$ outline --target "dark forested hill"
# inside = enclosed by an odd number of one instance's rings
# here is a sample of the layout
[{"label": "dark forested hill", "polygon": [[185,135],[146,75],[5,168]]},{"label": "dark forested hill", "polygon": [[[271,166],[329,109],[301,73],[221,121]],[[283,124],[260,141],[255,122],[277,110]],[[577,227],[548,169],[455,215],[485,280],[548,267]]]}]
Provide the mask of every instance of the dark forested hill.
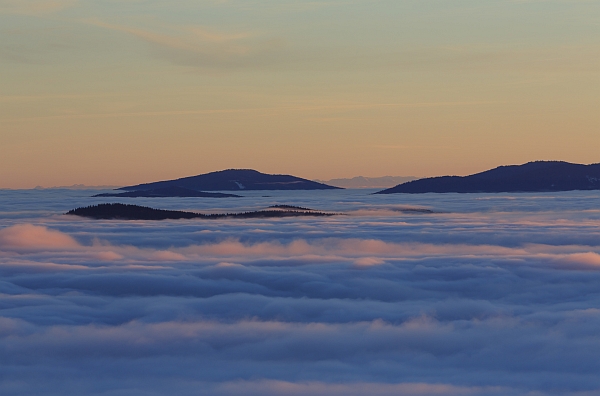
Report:
[{"label": "dark forested hill", "polygon": [[229,191],[252,190],[314,190],[335,189],[339,188],[289,175],[276,175],[266,174],[253,170],[237,170],[233,169],[214,172],[205,174],[166,181],[162,181],[131,186],[120,188],[124,190],[132,191],[153,190],[174,187],[184,188],[199,191]]},{"label": "dark forested hill", "polygon": [[270,207],[265,210],[237,213],[207,214],[173,210],[164,210],[135,205],[116,203],[107,203],[73,209],[65,214],[95,219],[120,220],[165,220],[169,219],[173,220],[184,219],[225,219],[229,218],[238,219],[273,218],[296,217],[313,217],[332,216],[337,214],[317,211],[311,209],[284,205],[279,205]]},{"label": "dark forested hill", "polygon": [[537,161],[520,165],[502,166],[483,172],[463,177],[457,176],[448,176],[427,178],[411,181],[379,192],[376,194],[409,193],[490,193],[513,192],[550,192],[580,190],[600,190],[600,164],[585,165],[556,161]]}]

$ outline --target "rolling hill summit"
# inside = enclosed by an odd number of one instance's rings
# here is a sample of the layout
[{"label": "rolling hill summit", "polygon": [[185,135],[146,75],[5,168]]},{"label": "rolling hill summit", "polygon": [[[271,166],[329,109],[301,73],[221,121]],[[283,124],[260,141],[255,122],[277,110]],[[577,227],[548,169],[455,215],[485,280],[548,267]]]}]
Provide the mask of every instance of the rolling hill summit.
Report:
[{"label": "rolling hill summit", "polygon": [[289,175],[279,175],[265,174],[254,170],[246,169],[230,169],[228,170],[218,171],[205,174],[172,180],[155,182],[123,187],[118,190],[133,191],[141,191],[156,190],[172,188],[184,189],[198,191],[232,191],[255,190],[317,190],[338,189],[340,188]]},{"label": "rolling hill summit", "polygon": [[579,190],[600,190],[600,164],[583,165],[559,161],[536,161],[520,165],[501,166],[487,171],[467,176],[447,176],[426,178],[407,182],[388,189],[377,192],[376,194],[408,193],[412,194],[425,193],[504,193],[527,192],[553,192]]}]

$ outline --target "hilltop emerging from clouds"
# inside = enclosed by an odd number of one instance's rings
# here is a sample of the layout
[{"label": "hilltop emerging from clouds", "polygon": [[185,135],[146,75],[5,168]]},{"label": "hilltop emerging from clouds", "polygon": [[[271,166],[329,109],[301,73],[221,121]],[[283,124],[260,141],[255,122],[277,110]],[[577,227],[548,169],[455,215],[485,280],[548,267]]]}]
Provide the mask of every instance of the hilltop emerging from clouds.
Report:
[{"label": "hilltop emerging from clouds", "polygon": [[123,187],[121,190],[132,191],[143,191],[174,188],[180,188],[198,191],[230,191],[253,190],[318,190],[337,189],[338,187],[328,185],[289,175],[269,174],[265,174],[254,170],[246,169],[231,169],[172,180],[148,183],[132,186]]},{"label": "hilltop emerging from clouds", "polygon": [[446,176],[421,179],[404,183],[392,188],[378,192],[378,194],[409,193],[491,193],[514,192],[551,192],[581,190],[600,190],[600,164],[584,165],[558,161],[537,161],[520,165],[502,166],[483,172],[467,176]]}]

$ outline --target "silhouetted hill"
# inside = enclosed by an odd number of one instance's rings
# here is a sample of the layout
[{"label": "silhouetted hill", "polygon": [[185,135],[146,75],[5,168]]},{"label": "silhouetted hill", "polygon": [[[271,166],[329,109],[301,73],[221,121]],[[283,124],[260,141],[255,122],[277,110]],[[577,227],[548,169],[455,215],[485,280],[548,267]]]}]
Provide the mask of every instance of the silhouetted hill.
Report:
[{"label": "silhouetted hill", "polygon": [[270,209],[250,212],[218,214],[204,214],[191,212],[167,210],[155,209],[143,206],[115,203],[110,204],[102,204],[79,208],[70,211],[65,214],[97,219],[116,220],[155,220],[178,219],[211,219],[234,218],[248,219],[251,218],[273,218],[292,217],[315,216],[331,216],[336,214],[315,211],[310,209],[295,210],[274,210]]},{"label": "silhouetted hill", "polygon": [[446,176],[421,179],[401,184],[395,187],[378,192],[377,194],[408,193],[491,193],[514,192],[552,192],[578,190],[600,190],[600,164],[585,165],[556,161],[537,161],[520,165],[502,166],[483,172],[468,176]]},{"label": "silhouetted hill", "polygon": [[313,211],[313,209],[296,206],[279,204],[280,205],[273,205],[268,207],[268,209],[286,210],[297,211]]},{"label": "silhouetted hill", "polygon": [[335,189],[339,188],[289,175],[274,175],[266,174],[253,170],[232,170],[234,169],[214,172],[205,174],[166,181],[162,181],[131,186],[121,188],[121,190],[135,191],[146,190],[153,190],[165,188],[177,187],[200,191],[229,191],[252,190],[312,190]]},{"label": "silhouetted hill", "polygon": [[173,186],[155,189],[130,191],[119,193],[106,193],[94,195],[93,197],[200,197],[217,198],[240,197],[239,195],[222,193],[214,193],[193,190],[191,189]]}]

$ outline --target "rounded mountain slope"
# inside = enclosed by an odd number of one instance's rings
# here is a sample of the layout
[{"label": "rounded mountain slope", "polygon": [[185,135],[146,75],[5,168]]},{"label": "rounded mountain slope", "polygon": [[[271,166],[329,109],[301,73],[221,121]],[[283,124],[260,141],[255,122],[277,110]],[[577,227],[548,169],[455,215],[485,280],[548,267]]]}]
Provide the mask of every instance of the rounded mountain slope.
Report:
[{"label": "rounded mountain slope", "polygon": [[337,189],[339,188],[289,175],[279,175],[265,174],[254,170],[246,169],[230,169],[200,175],[182,178],[174,180],[162,181],[131,186],[121,188],[121,190],[136,191],[154,190],[164,188],[177,187],[200,191],[229,191],[252,190],[314,190]]},{"label": "rounded mountain slope", "polygon": [[581,190],[600,190],[600,164],[584,165],[558,161],[537,161],[520,165],[502,166],[483,172],[467,176],[449,176],[426,178],[408,182],[379,192],[376,194],[409,193],[502,193],[525,192],[551,192]]}]

